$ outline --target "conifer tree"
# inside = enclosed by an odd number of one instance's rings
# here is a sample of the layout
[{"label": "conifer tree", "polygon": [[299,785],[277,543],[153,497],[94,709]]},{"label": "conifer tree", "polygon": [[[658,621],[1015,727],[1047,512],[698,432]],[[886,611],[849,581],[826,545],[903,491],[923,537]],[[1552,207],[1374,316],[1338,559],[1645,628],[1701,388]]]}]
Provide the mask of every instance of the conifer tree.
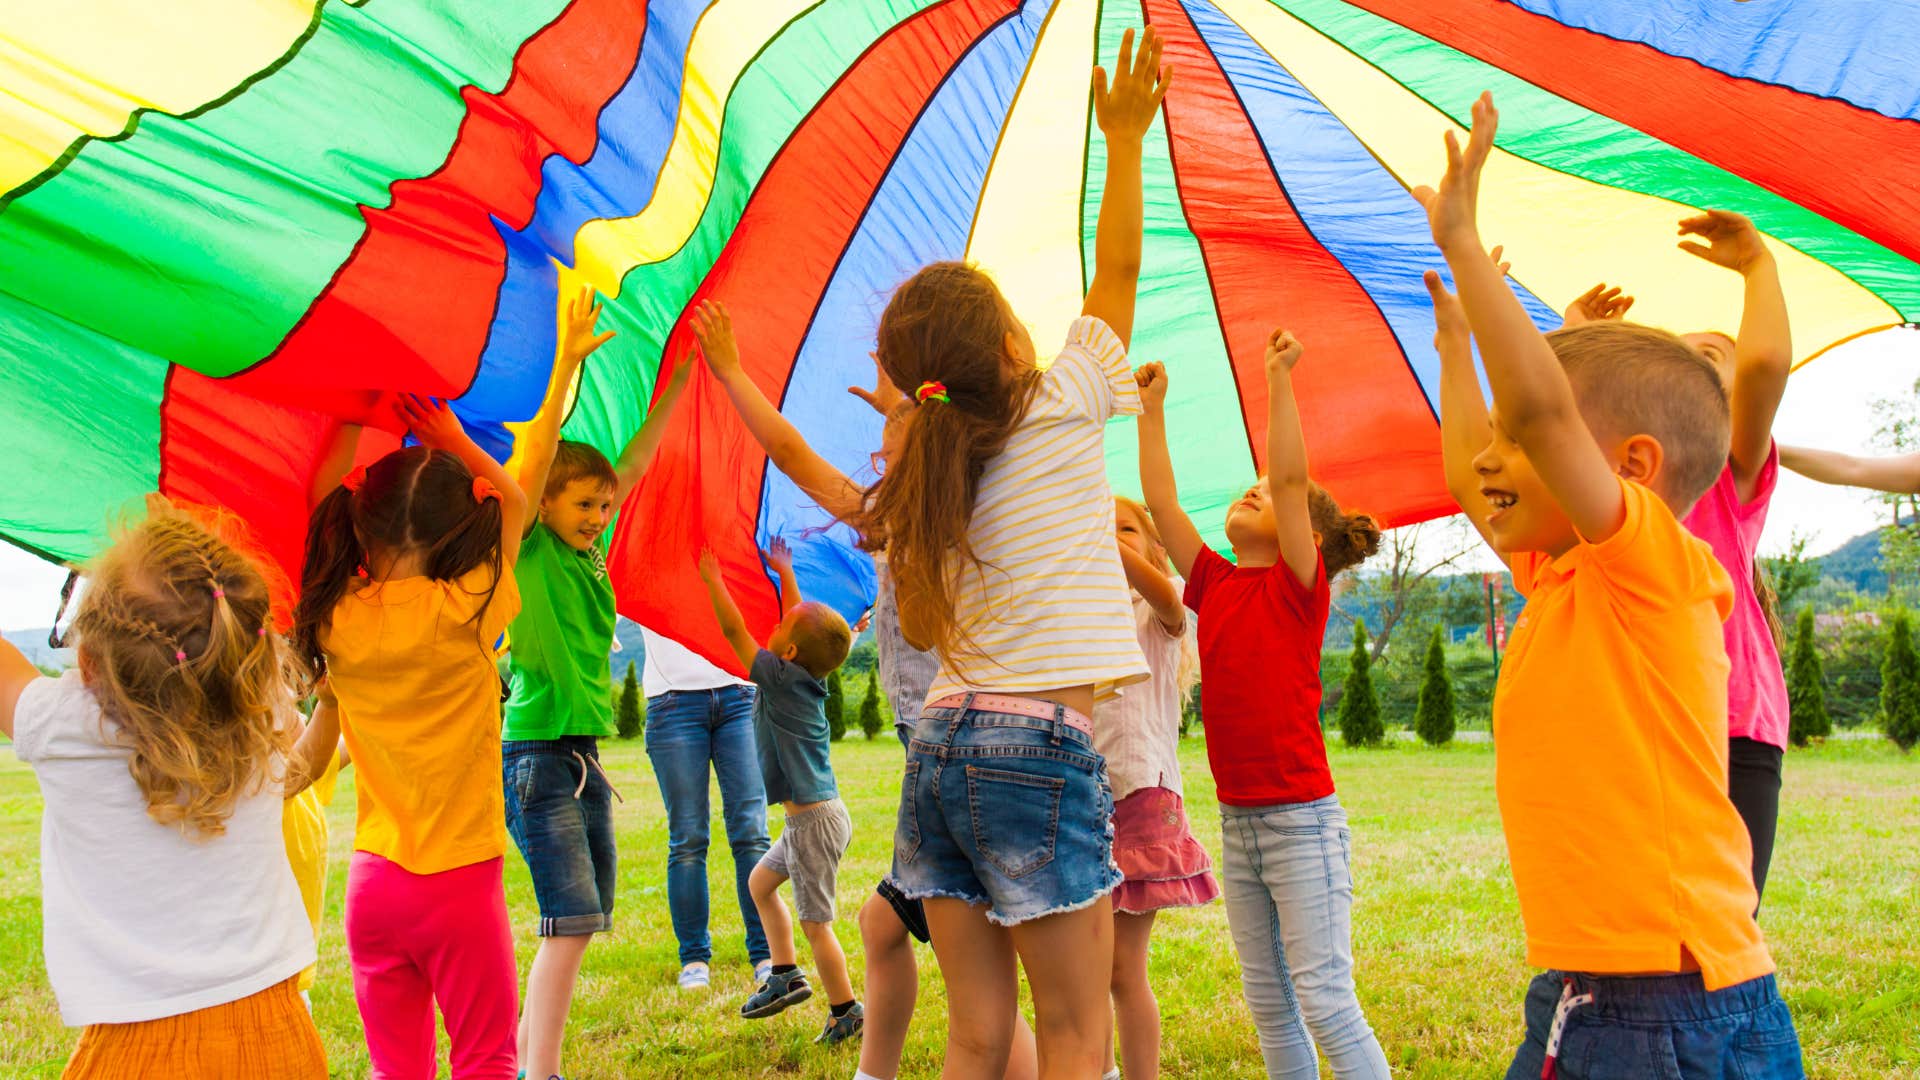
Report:
[{"label": "conifer tree", "polygon": [[869,674],[866,692],[860,706],[859,717],[860,727],[868,740],[873,740],[878,736],[884,725],[878,689],[878,675],[876,671]]},{"label": "conifer tree", "polygon": [[1881,708],[1884,732],[1905,752],[1920,742],[1920,655],[1915,655],[1910,616],[1902,610],[1894,618],[1882,667]]},{"label": "conifer tree", "polygon": [[1797,619],[1788,676],[1790,707],[1789,740],[1796,746],[1806,746],[1811,739],[1825,737],[1831,733],[1831,721],[1826,708],[1823,673],[1814,638],[1814,612],[1810,609],[1802,609]]},{"label": "conifer tree", "polygon": [[616,714],[616,732],[619,738],[630,739],[640,735],[644,725],[644,714],[639,683],[634,663],[630,660],[618,699]]},{"label": "conifer tree", "polygon": [[1356,618],[1354,626],[1354,644],[1339,710],[1338,723],[1344,743],[1350,747],[1381,745],[1384,741],[1384,727],[1370,673],[1370,660],[1364,622]]},{"label": "conifer tree", "polygon": [[1442,629],[1436,625],[1431,638],[1424,663],[1424,679],[1418,700],[1415,722],[1415,729],[1420,738],[1430,745],[1439,746],[1450,742],[1456,731],[1455,705],[1451,679],[1446,666]]},{"label": "conifer tree", "polygon": [[836,668],[829,676],[827,682],[827,697],[825,703],[825,713],[829,724],[831,740],[835,742],[841,741],[846,733],[844,692],[840,671]]}]

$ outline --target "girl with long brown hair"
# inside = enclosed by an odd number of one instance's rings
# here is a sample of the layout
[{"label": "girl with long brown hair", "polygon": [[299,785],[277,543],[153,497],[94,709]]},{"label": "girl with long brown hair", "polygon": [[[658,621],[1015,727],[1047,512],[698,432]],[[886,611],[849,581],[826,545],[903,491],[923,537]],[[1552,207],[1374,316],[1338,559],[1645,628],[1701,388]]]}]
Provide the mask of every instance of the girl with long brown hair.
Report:
[{"label": "girl with long brown hair", "polygon": [[434,1009],[445,1016],[453,1077],[513,1077],[516,1071],[517,979],[502,878],[506,842],[496,643],[521,604],[513,573],[527,512],[527,498],[496,461],[474,444],[444,402],[406,397],[397,411],[419,442],[346,474],[316,508],[311,524],[293,635],[305,658],[324,671],[343,711],[342,733],[357,771],[358,813],[346,895],[345,927],[357,999],[375,1074],[402,1080],[435,1074]]},{"label": "girl with long brown hair", "polygon": [[1000,1076],[1012,1038],[1020,964],[1033,993],[1040,1077],[1082,1080],[1099,1075],[1108,1023],[1105,979],[1112,953],[1111,797],[1088,718],[1096,698],[1146,677],[1115,542],[1102,445],[1105,420],[1139,408],[1126,358],[1141,256],[1141,144],[1167,86],[1158,34],[1148,28],[1136,57],[1131,31],[1124,38],[1113,83],[1097,68],[1092,99],[1110,153],[1091,286],[1062,351],[1043,373],[1025,327],[985,273],[957,262],[929,265],[896,290],[879,322],[877,358],[890,380],[916,403],[899,450],[851,522],[869,546],[885,548],[906,639],[942,659],[908,752],[890,881],[909,899],[921,899],[949,995],[946,1078]]},{"label": "girl with long brown hair", "polygon": [[47,679],[12,645],[0,641],[0,730],[37,775],[45,806],[40,859],[47,971],[65,1023],[86,1028],[63,1075],[75,1078],[184,1074],[318,1080],[327,1074],[322,1043],[297,990],[297,976],[316,959],[313,936],[281,837],[282,806],[325,764],[337,737],[336,711],[324,701],[303,736],[291,693],[306,672],[272,627],[276,592],[235,521],[177,509],[155,495],[146,517],[91,563],[74,629],[79,667]]}]

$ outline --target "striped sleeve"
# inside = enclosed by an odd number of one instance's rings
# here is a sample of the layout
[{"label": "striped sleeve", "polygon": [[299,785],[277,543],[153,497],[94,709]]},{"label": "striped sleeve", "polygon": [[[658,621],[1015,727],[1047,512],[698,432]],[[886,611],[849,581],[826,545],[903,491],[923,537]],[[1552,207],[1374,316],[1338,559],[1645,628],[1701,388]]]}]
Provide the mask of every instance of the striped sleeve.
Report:
[{"label": "striped sleeve", "polygon": [[1115,415],[1138,415],[1141,411],[1140,400],[1124,344],[1104,321],[1094,316],[1082,316],[1071,324],[1065,345],[1049,371],[1060,394],[1076,412],[1102,422]]}]

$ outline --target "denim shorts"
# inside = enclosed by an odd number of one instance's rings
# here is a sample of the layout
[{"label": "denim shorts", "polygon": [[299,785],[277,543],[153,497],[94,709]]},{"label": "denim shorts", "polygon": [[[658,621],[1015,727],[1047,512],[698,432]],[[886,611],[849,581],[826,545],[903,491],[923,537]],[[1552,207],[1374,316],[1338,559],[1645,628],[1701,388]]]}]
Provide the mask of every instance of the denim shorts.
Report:
[{"label": "denim shorts", "polygon": [[1111,856],[1113,802],[1104,763],[1087,734],[1058,719],[1042,719],[974,709],[928,709],[920,719],[907,753],[890,880],[907,899],[951,898],[986,907],[989,921],[1004,926],[1087,907],[1110,893],[1123,879]]},{"label": "denim shorts", "polygon": [[616,856],[612,816],[612,789],[599,766],[597,739],[572,736],[553,740],[504,741],[503,746],[503,780],[507,827],[529,868],[540,913],[537,933],[541,936],[578,936],[609,930],[615,900]]},{"label": "denim shorts", "polygon": [[1506,1075],[1509,1080],[1533,1080],[1543,1075],[1547,1043],[1563,997],[1567,1000],[1555,1070],[1562,1080],[1620,1080],[1650,1078],[1681,1080],[1800,1080],[1805,1076],[1800,1048],[1790,1015],[1771,974],[1709,993],[1698,974],[1616,977],[1549,971],[1533,978],[1525,1000],[1526,1037]]}]

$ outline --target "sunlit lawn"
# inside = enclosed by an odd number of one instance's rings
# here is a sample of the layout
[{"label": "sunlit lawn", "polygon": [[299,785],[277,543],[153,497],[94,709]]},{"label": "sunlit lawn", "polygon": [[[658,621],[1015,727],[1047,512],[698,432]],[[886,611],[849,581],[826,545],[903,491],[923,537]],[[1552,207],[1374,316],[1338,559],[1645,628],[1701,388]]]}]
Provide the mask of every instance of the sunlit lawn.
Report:
[{"label": "sunlit lawn", "polygon": [[[1528,972],[1493,796],[1491,748],[1484,745],[1333,753],[1334,771],[1351,818],[1357,890],[1354,943],[1362,1002],[1399,1074],[1416,1078],[1497,1076],[1519,1034],[1519,1005]],[[1920,763],[1881,741],[1854,741],[1789,755],[1780,840],[1763,919],[1815,1078],[1920,1076]],[[843,1080],[853,1074],[854,1052],[811,1046],[825,1009],[813,1003],[769,1021],[743,1022],[734,1013],[750,982],[723,839],[710,862],[718,952],[712,993],[681,994],[664,890],[665,814],[638,740],[606,747],[606,764],[627,798],[617,811],[622,855],[617,930],[590,950],[574,1011],[567,1075],[574,1078],[767,1076]],[[40,955],[37,789],[30,771],[0,749],[0,1076],[56,1077],[76,1036],[60,1026]],[[1220,904],[1161,917],[1153,966],[1167,1032],[1162,1069],[1168,1077],[1233,1078],[1262,1076]],[[857,828],[841,878],[842,936],[859,977],[858,933],[850,918],[888,862],[902,749],[889,737],[869,743],[856,734],[836,752],[836,767]],[[333,854],[315,1009],[336,1077],[362,1077],[368,1071],[339,922],[354,799],[345,784],[332,809]],[[933,1076],[941,1059],[944,1003],[932,955],[922,951],[923,996],[903,1075]],[[1196,737],[1185,749],[1189,801],[1200,838],[1217,853],[1219,839],[1203,745]],[[510,853],[506,875],[523,967],[533,951],[534,900],[522,862]]]}]

